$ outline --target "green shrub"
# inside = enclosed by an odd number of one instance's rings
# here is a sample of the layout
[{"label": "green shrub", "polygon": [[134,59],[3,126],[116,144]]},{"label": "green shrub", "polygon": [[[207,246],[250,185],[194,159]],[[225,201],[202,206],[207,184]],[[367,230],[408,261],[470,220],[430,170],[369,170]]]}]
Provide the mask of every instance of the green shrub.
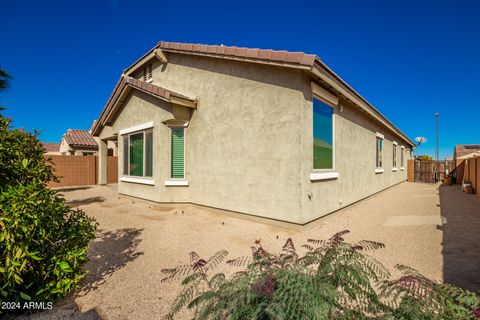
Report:
[{"label": "green shrub", "polygon": [[0,301],[17,302],[31,301],[38,302],[52,302],[64,296],[73,289],[78,287],[84,273],[82,266],[86,262],[88,243],[95,237],[96,223],[82,211],[69,208],[62,197],[47,187],[46,183],[55,178],[50,167],[44,159],[42,148],[35,135],[19,129],[12,129],[8,126],[10,121],[0,114]]},{"label": "green shrub", "polygon": [[222,273],[214,274],[213,270],[227,257],[227,251],[220,251],[207,260],[203,259],[194,252],[190,253],[191,263],[162,271],[168,275],[162,281],[167,281],[183,277],[182,284],[183,288],[174,301],[166,318],[171,320],[183,308],[194,309],[196,319],[283,319],[287,320],[300,319],[450,319],[475,319],[474,309],[479,303],[478,297],[473,293],[451,286],[437,283],[424,277],[414,270],[403,266],[397,266],[403,275],[399,279],[391,280],[388,270],[379,262],[363,252],[383,248],[383,244],[366,240],[355,243],[348,243],[342,237],[349,231],[342,231],[326,240],[309,239],[307,244],[303,246],[307,252],[302,256],[299,255],[291,239],[289,238],[279,254],[268,253],[257,240],[252,248],[253,252],[252,257],[243,257],[227,261],[229,265],[245,268],[229,277]]}]

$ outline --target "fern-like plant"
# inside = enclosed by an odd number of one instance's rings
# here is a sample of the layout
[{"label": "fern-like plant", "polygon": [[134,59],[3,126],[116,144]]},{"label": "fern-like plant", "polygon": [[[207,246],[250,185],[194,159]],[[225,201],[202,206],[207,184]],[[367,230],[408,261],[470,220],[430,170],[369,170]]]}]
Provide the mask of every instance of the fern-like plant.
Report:
[{"label": "fern-like plant", "polygon": [[287,240],[280,253],[271,253],[263,248],[260,240],[256,240],[252,247],[252,255],[226,260],[227,265],[244,268],[228,277],[223,273],[214,273],[215,268],[227,258],[227,251],[220,251],[207,260],[203,259],[195,252],[190,253],[190,264],[162,270],[167,276],[161,281],[169,281],[183,277],[183,288],[174,301],[165,319],[172,319],[183,308],[194,309],[194,319],[269,319],[304,319],[308,320],[327,319],[463,319],[475,316],[475,307],[479,302],[477,295],[455,287],[436,283],[422,276],[414,270],[403,266],[397,266],[404,274],[400,279],[390,280],[390,272],[379,262],[365,252],[385,248],[382,243],[365,240],[355,243],[345,241],[344,236],[350,231],[346,230],[337,233],[325,240],[310,239],[302,246],[304,254],[300,254],[291,239]]}]

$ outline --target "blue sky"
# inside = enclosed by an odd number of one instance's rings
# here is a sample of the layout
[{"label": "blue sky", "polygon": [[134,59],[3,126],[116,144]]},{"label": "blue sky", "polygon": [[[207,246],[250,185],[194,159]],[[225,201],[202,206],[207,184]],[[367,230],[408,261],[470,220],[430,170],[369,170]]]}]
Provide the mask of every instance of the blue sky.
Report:
[{"label": "blue sky", "polygon": [[440,158],[452,154],[455,143],[480,143],[480,112],[478,96],[480,85],[480,1],[474,1],[295,1],[284,2],[252,1],[231,2],[187,1],[161,1],[89,0],[83,1],[6,1],[2,3],[2,35],[0,41],[0,65],[14,77],[9,91],[0,95],[0,102],[8,108],[5,115],[14,118],[14,125],[28,130],[43,129],[40,140],[57,142],[68,128],[88,128],[101,111],[123,69],[161,40],[213,44],[219,44],[300,51],[316,54],[412,139],[423,135],[429,140],[417,149],[416,154],[435,154],[435,112],[440,112]]}]

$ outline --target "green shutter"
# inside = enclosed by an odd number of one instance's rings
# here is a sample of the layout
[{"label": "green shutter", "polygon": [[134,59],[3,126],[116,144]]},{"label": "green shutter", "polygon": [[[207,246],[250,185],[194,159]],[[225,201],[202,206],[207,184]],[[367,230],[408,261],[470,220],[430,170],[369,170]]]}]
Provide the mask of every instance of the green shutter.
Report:
[{"label": "green shutter", "polygon": [[184,128],[172,128],[171,152],[171,178],[175,178],[182,179],[184,178]]}]

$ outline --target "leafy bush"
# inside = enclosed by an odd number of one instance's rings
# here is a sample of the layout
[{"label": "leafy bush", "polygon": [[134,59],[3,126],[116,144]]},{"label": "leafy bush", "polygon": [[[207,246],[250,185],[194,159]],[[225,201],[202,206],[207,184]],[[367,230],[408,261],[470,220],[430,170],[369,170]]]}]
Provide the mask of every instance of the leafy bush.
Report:
[{"label": "leafy bush", "polygon": [[95,238],[96,222],[82,211],[69,208],[62,197],[47,187],[46,183],[55,178],[43,155],[43,149],[35,135],[19,129],[12,129],[8,126],[10,121],[0,114],[0,301],[17,302],[29,301],[42,302],[53,302],[78,286],[84,274],[82,267],[87,258],[88,242]]},{"label": "leafy bush", "polygon": [[414,270],[403,266],[397,268],[404,274],[398,279],[391,281],[389,272],[382,264],[363,252],[384,248],[382,243],[364,240],[353,244],[345,241],[343,237],[349,231],[342,231],[325,240],[308,239],[308,244],[303,245],[306,252],[303,256],[299,255],[292,240],[288,239],[279,254],[268,253],[257,240],[252,248],[252,257],[243,257],[226,261],[228,265],[245,268],[229,277],[222,273],[213,273],[214,269],[227,257],[227,251],[220,251],[207,260],[203,259],[194,252],[190,253],[191,263],[162,271],[167,275],[163,282],[184,277],[182,284],[183,288],[174,301],[166,318],[173,319],[176,314],[185,307],[195,311],[195,319],[406,319],[475,319],[475,308],[480,302],[475,294],[455,287],[434,282],[424,277]]}]

